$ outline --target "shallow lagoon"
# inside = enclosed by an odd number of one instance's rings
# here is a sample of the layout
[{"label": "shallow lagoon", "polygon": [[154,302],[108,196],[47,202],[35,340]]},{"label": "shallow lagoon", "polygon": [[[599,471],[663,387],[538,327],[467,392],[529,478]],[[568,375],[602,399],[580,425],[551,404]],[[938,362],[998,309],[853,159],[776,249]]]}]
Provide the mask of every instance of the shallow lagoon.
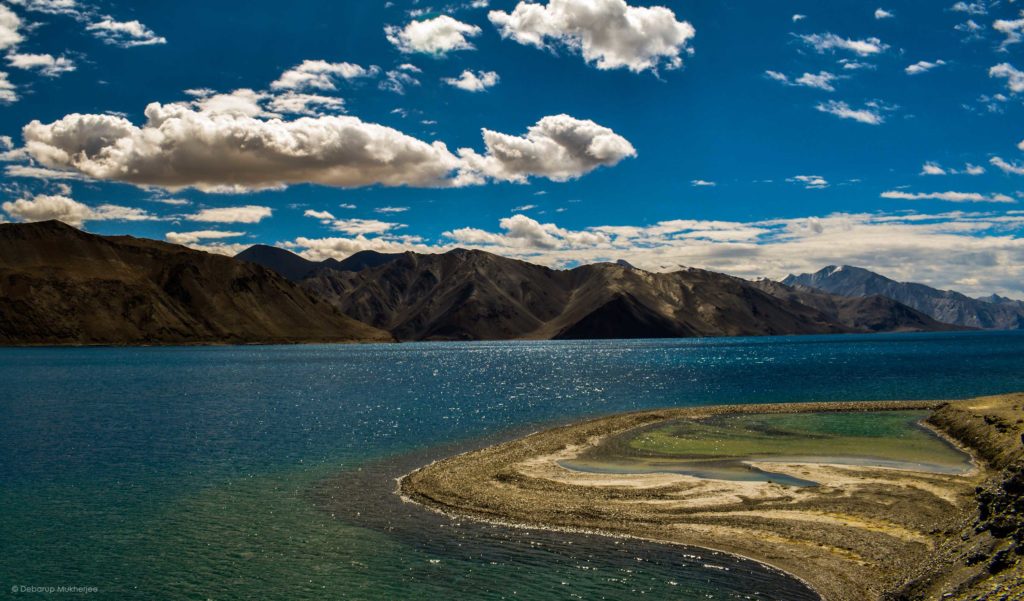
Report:
[{"label": "shallow lagoon", "polygon": [[967,472],[972,466],[970,457],[921,424],[929,413],[922,411],[859,411],[855,412],[820,412],[781,414],[744,414],[720,415],[700,420],[675,420],[624,433],[604,441],[575,459],[560,462],[564,467],[588,472],[635,473],[676,473],[712,479],[774,482],[807,487],[815,482],[793,478],[751,465],[757,462],[842,464],[954,474]]}]

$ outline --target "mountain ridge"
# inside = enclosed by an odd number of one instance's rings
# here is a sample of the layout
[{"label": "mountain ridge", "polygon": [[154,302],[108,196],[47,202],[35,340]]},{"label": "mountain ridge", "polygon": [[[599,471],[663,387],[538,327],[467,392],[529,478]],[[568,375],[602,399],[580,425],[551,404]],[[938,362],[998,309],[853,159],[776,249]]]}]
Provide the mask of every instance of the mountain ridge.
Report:
[{"label": "mountain ridge", "polygon": [[793,286],[801,286],[847,297],[861,297],[873,295],[880,295],[890,298],[924,313],[941,322],[984,329],[1000,329],[1009,330],[1024,329],[1024,304],[1000,297],[1001,303],[996,303],[972,298],[953,290],[941,290],[922,284],[910,282],[900,282],[863,268],[846,265],[830,265],[812,274],[788,275],[781,283]]}]

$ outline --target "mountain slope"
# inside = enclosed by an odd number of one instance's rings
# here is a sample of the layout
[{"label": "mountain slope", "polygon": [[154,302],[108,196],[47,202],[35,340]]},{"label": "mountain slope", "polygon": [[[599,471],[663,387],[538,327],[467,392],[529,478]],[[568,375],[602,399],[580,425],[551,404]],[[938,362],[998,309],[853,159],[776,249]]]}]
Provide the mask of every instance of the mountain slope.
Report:
[{"label": "mountain slope", "polygon": [[171,244],[123,236],[105,237],[85,233],[57,221],[25,224],[0,224],[0,344],[115,344],[232,343],[324,341],[391,340],[390,335],[346,317],[330,306],[269,270],[256,265]]},{"label": "mountain slope", "polygon": [[[320,269],[301,284],[313,293],[322,296],[350,317],[389,331],[401,340],[615,338],[765,335],[944,329],[943,325],[904,307],[905,315],[894,315],[900,305],[887,301],[856,302],[819,293],[808,294],[821,301],[832,299],[826,309],[803,302],[799,294],[777,295],[745,280],[694,268],[672,273],[652,273],[617,264],[596,264],[560,271],[483,252],[460,249],[430,256],[408,252],[384,264],[355,272]],[[881,302],[889,311],[868,307]]]},{"label": "mountain slope", "polygon": [[1012,302],[997,304],[971,298],[957,292],[939,290],[921,284],[898,282],[862,268],[847,266],[829,266],[813,274],[791,275],[783,280],[783,284],[804,286],[847,297],[859,297],[879,295],[892,299],[924,313],[941,322],[986,329],[1024,329],[1024,310]]}]

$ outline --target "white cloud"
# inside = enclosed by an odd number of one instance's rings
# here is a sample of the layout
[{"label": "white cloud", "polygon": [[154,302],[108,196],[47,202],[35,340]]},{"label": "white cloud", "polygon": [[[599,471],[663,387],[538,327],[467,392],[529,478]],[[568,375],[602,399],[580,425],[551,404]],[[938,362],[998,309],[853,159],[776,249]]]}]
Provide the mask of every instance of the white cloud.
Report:
[{"label": "white cloud", "polygon": [[499,226],[505,232],[497,234],[474,228],[462,228],[446,232],[442,235],[458,244],[483,245],[497,245],[515,249],[548,250],[572,248],[583,248],[609,244],[611,240],[607,233],[592,231],[573,231],[561,228],[552,223],[544,224],[522,214],[500,219]]},{"label": "white cloud", "polygon": [[190,221],[224,223],[257,223],[272,215],[272,209],[268,207],[255,205],[245,205],[245,206],[203,209],[194,214],[186,215],[185,219]]},{"label": "white cloud", "polygon": [[133,221],[154,220],[158,218],[141,209],[109,204],[103,204],[96,207],[91,207],[63,195],[37,195],[32,198],[24,198],[3,203],[2,208],[11,217],[20,221],[32,222],[56,219],[73,226],[80,227],[87,221],[103,221],[110,220]]},{"label": "white cloud", "polygon": [[403,65],[396,69],[390,70],[385,73],[385,77],[379,84],[380,89],[393,92],[401,95],[405,93],[407,86],[417,86],[421,85],[420,81],[414,77],[411,73],[418,73],[421,71],[413,67],[415,70],[403,68],[404,67],[412,67],[412,65]]},{"label": "white cloud", "polygon": [[1009,174],[1024,175],[1024,166],[1016,162],[1008,162],[997,156],[990,158],[990,163],[1004,172]]},{"label": "white cloud", "polygon": [[166,232],[165,239],[172,243],[184,245],[193,245],[198,243],[203,240],[232,238],[245,235],[245,232],[240,232],[209,230],[203,230],[199,231],[179,232]]},{"label": "white cloud", "polygon": [[893,190],[881,193],[881,198],[904,200],[937,200],[960,203],[973,203],[977,202],[992,203],[1015,203],[1015,199],[1003,194],[992,194],[988,195],[972,192],[958,192],[952,191],[928,193],[911,193]]},{"label": "white cloud", "polygon": [[769,78],[790,86],[806,87],[819,89],[827,91],[833,91],[836,89],[832,86],[832,82],[840,78],[839,77],[827,71],[821,71],[817,74],[805,73],[792,81],[787,75],[776,71],[768,70],[764,74]]},{"label": "white cloud", "polygon": [[462,147],[455,156],[442,142],[427,143],[382,125],[364,122],[355,117],[331,115],[284,120],[262,108],[269,94],[238,89],[230,94],[216,94],[185,102],[168,104],[152,103],[145,110],[147,121],[141,127],[115,115],[72,114],[47,125],[34,120],[23,128],[24,154],[40,164],[20,167],[24,172],[43,169],[36,177],[111,180],[174,191],[190,187],[207,192],[240,193],[252,190],[281,189],[292,183],[311,183],[340,187],[358,187],[379,184],[387,186],[443,187],[482,184],[489,180],[523,182],[534,176],[560,181],[577,178],[601,166],[611,166],[637,153],[628,141],[607,127],[561,114],[543,118],[520,137],[483,129],[484,153]]},{"label": "white cloud", "polygon": [[350,203],[342,203],[338,205],[340,208],[347,209],[356,209],[357,205]]},{"label": "white cloud", "polygon": [[359,65],[346,62],[332,63],[322,60],[304,60],[303,62],[286,71],[275,81],[269,85],[273,90],[301,90],[306,89],[333,90],[337,89],[335,83],[338,78],[348,80],[375,76],[380,71],[376,65],[366,68]]},{"label": "white cloud", "polygon": [[450,85],[469,92],[481,92],[496,85],[499,80],[499,75],[493,71],[479,71],[475,73],[470,70],[464,70],[458,78],[444,78],[443,81]]},{"label": "white cloud", "polygon": [[301,93],[290,91],[285,93],[273,96],[269,101],[268,105],[269,109],[277,113],[317,116],[321,115],[325,112],[344,112],[345,103],[342,98],[331,97],[315,94]]},{"label": "white cloud", "polygon": [[874,13],[874,18],[877,20],[892,18],[895,16],[891,11],[886,10],[882,8],[877,8]]},{"label": "white cloud", "polygon": [[0,104],[8,104],[17,102],[18,97],[15,85],[9,81],[7,72],[0,72]]},{"label": "white cloud", "polygon": [[984,174],[986,171],[984,167],[976,165],[970,163],[966,163],[963,169],[945,168],[933,161],[928,161],[923,164],[922,169],[919,175],[932,176],[955,175],[966,175],[975,176]]},{"label": "white cloud", "polygon": [[839,60],[839,63],[842,64],[844,70],[860,70],[867,69],[872,70],[877,68],[874,64],[862,62],[857,60],[844,58]]},{"label": "white cloud", "polygon": [[861,109],[855,109],[849,106],[846,102],[840,101],[830,101],[826,103],[821,103],[816,106],[816,110],[831,114],[844,119],[851,119],[863,123],[873,125],[878,125],[884,122],[884,116],[882,115],[878,106],[867,105]]},{"label": "white cloud", "polygon": [[537,205],[533,204],[526,204],[513,208],[511,212],[523,212],[532,210],[537,208]]},{"label": "white cloud", "polygon": [[315,261],[321,261],[328,258],[340,259],[359,251],[368,250],[387,253],[396,253],[409,251],[422,253],[439,252],[450,249],[450,246],[425,245],[420,237],[412,236],[400,236],[388,235],[368,237],[362,234],[358,234],[352,237],[338,237],[318,238],[298,237],[293,241],[282,244],[287,248],[297,251],[306,258]]},{"label": "white cloud", "polygon": [[829,185],[828,181],[823,177],[816,175],[797,175],[787,179],[788,182],[801,184],[808,189],[822,189],[828,187]]},{"label": "white cloud", "polygon": [[807,16],[803,14],[793,14],[791,18],[792,22],[796,23],[807,18]]},{"label": "white cloud", "polygon": [[376,213],[386,214],[393,213],[400,213],[408,211],[410,207],[385,206],[374,209]]},{"label": "white cloud", "polygon": [[544,48],[559,44],[573,51],[580,51],[586,63],[593,63],[601,70],[624,68],[637,72],[661,68],[674,69],[682,66],[682,53],[687,51],[687,44],[695,35],[695,30],[689,22],[677,20],[672,10],[663,6],[641,7],[630,6],[623,0],[549,0],[547,4],[519,2],[511,13],[497,10],[489,12],[488,17],[504,38],[510,38],[521,44]]},{"label": "white cloud", "polygon": [[60,14],[75,15],[79,14],[78,6],[75,0],[7,0],[12,4],[23,7],[27,10],[51,14]]},{"label": "white cloud", "polygon": [[1014,20],[1004,20],[1000,19],[993,22],[993,28],[1006,36],[1005,40],[1000,44],[1000,49],[1005,50],[1008,46],[1019,43],[1024,39],[1024,12],[1022,12],[1022,17]]},{"label": "white cloud", "polygon": [[87,30],[106,43],[124,48],[166,44],[167,40],[163,37],[157,35],[149,28],[137,20],[123,22],[114,20],[112,17],[106,16],[101,19],[86,26]]},{"label": "white cloud", "polygon": [[957,1],[951,8],[952,11],[958,12],[962,12],[974,15],[983,15],[987,14],[987,6],[982,2],[977,2],[969,3],[962,1]]},{"label": "white cloud", "polygon": [[931,62],[922,60],[905,68],[905,72],[909,75],[914,75],[924,73],[935,68],[947,64],[942,60],[936,60],[935,62]]},{"label": "white cloud", "polygon": [[483,133],[486,152],[483,156],[470,149],[459,149],[459,156],[464,162],[462,177],[472,183],[478,183],[481,175],[499,181],[525,182],[532,176],[544,177],[556,181],[565,181],[577,178],[601,166],[614,166],[624,159],[636,156],[636,151],[628,140],[608,128],[589,120],[582,120],[563,114],[543,118],[535,125],[530,127],[525,136],[513,136],[485,129]]},{"label": "white cloud", "polygon": [[355,218],[351,219],[337,219],[330,223],[331,228],[337,231],[352,235],[362,235],[383,234],[395,229],[405,228],[404,224],[390,222],[386,222],[373,219],[364,219]]},{"label": "white cloud", "polygon": [[4,5],[0,3],[0,50],[11,48],[19,44],[24,38],[20,31],[22,24],[20,17]]},{"label": "white cloud", "polygon": [[807,34],[797,36],[802,40],[815,49],[819,54],[826,51],[843,50],[851,52],[863,57],[881,53],[887,50],[889,46],[881,42],[878,38],[874,37],[859,40],[844,38],[832,33],[823,34]]},{"label": "white cloud", "polygon": [[461,22],[447,15],[442,15],[431,19],[413,21],[402,27],[389,25],[385,27],[386,38],[403,53],[422,53],[442,56],[453,51],[475,49],[468,39],[480,35],[481,29],[477,26]]},{"label": "white cloud", "polygon": [[1019,70],[1009,63],[1002,63],[989,68],[989,77],[996,78],[1003,78],[1007,79],[1007,86],[1010,91],[1014,93],[1024,92],[1024,71]]},{"label": "white cloud", "polygon": [[291,183],[314,183],[343,187],[356,187],[374,184],[428,186],[446,185],[448,175],[459,166],[459,161],[441,142],[426,143],[393,129],[347,116],[302,117],[293,121],[263,120],[244,113],[254,111],[252,104],[239,100],[232,112],[222,113],[223,107],[211,107],[209,99],[199,100],[207,106],[199,109],[187,103],[166,104],[152,103],[145,110],[147,121],[141,128],[122,118],[108,115],[72,114],[47,125],[34,120],[23,129],[26,151],[46,168],[76,171],[95,179],[119,181],[174,190],[189,187],[208,191],[226,188],[249,189],[273,189]]},{"label": "white cloud", "polygon": [[71,72],[76,69],[75,63],[70,59],[63,56],[55,57],[49,54],[33,54],[9,53],[6,58],[10,66],[21,69],[28,70],[37,70],[43,75],[49,77],[56,77],[64,73]]},{"label": "white cloud", "polygon": [[713,187],[717,185],[717,182],[700,179],[691,180],[691,185],[697,187]]}]

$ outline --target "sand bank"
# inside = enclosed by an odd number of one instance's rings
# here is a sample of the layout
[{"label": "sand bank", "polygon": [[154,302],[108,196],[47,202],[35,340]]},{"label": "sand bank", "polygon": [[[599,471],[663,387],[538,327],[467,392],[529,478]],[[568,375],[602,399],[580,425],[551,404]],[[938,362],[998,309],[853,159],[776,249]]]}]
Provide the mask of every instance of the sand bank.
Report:
[{"label": "sand bank", "polygon": [[[469,517],[535,527],[562,528],[631,536],[725,551],[764,562],[806,581],[828,601],[860,601],[871,599],[977,598],[1024,599],[1019,549],[1020,525],[1013,492],[1002,490],[1020,471],[1023,394],[950,402],[829,403],[725,406],[651,411],[615,415],[536,433],[518,440],[455,456],[419,469],[400,480],[400,492],[408,498],[438,510]],[[754,466],[820,484],[812,487],[797,487],[768,482],[712,480],[671,473],[616,474],[573,471],[559,465],[606,439],[636,428],[674,419],[699,419],[721,414],[826,411],[908,410],[930,410],[929,425],[971,453],[978,468],[961,475],[862,466],[766,462]],[[987,504],[1010,516],[1008,525],[987,529],[994,516],[985,514],[985,494],[996,499]]]}]

